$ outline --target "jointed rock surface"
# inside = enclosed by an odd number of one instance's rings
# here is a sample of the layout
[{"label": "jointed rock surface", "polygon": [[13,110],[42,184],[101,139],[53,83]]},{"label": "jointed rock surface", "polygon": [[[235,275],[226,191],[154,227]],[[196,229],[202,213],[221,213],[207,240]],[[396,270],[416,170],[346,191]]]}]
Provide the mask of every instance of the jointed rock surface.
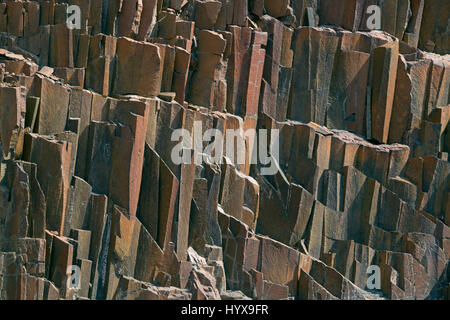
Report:
[{"label": "jointed rock surface", "polygon": [[[4,1],[0,1],[0,299],[449,299],[450,218],[449,163],[450,140],[448,130],[450,114],[449,1],[407,0],[94,0]],[[255,137],[247,137],[240,150],[245,156],[244,165],[226,157],[222,163],[174,164],[171,153],[179,141],[170,141],[173,131],[184,128],[195,138],[210,129],[238,129],[242,137],[247,129],[279,130],[279,155],[275,175],[263,175],[264,164],[251,164],[252,155],[259,152]],[[368,6],[378,4],[381,10],[381,31],[368,29]],[[67,25],[69,4],[81,7],[81,29],[70,29]],[[373,265],[380,270],[380,287],[373,290],[368,286]],[[72,284],[74,273],[80,277],[76,287]]]}]

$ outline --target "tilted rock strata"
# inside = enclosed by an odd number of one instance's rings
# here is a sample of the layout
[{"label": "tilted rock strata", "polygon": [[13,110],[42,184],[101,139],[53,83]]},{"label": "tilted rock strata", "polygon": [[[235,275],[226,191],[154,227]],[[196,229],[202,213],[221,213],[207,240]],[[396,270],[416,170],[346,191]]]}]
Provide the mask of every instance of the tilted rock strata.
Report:
[{"label": "tilted rock strata", "polygon": [[[360,0],[114,0],[52,1],[0,1],[0,299],[423,299],[449,299],[450,221],[448,139],[450,66],[448,42],[448,2],[417,0],[396,1]],[[237,129],[246,142],[238,147],[245,156],[243,164],[225,156],[220,164],[204,157],[203,163],[175,164],[170,156],[177,143],[169,137],[182,127],[195,139],[209,129]],[[249,161],[258,151],[255,137],[243,137],[248,129],[279,130],[279,152],[274,175],[263,175],[264,166]],[[381,32],[367,29],[369,5],[381,5]],[[66,28],[68,4],[81,7],[81,30]],[[381,268],[381,288],[372,292],[367,286],[370,266]],[[71,286],[72,266],[78,266],[80,281],[77,289]]]}]

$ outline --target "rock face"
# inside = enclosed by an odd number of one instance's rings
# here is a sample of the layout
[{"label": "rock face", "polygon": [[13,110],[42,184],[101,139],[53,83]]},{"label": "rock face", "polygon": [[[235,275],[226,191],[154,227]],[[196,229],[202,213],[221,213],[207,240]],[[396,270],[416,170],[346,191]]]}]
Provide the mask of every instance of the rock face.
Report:
[{"label": "rock face", "polygon": [[[0,1],[0,299],[157,299],[449,299],[450,219],[450,144],[449,133],[450,63],[448,41],[449,1],[405,0],[231,0],[17,1]],[[71,29],[66,25],[68,3],[81,6],[80,29]],[[372,5],[380,10],[379,30],[370,30]],[[181,129],[190,137],[185,141],[171,139]],[[174,161],[174,149],[183,153],[183,162]],[[264,133],[271,142],[263,150]],[[219,134],[204,140],[213,128]],[[226,151],[229,144],[235,147],[232,153]]]}]

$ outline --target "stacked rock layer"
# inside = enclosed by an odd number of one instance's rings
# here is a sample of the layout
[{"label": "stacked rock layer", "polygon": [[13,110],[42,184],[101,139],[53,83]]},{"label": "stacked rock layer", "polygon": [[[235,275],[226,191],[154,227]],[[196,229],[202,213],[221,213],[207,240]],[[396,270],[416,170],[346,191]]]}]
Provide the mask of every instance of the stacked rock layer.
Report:
[{"label": "stacked rock layer", "polygon": [[[412,299],[448,299],[450,271],[449,123],[450,65],[448,38],[450,1],[406,0],[121,0],[1,1],[0,7],[0,299]],[[170,139],[181,128],[204,148],[210,143],[195,140],[212,128],[224,132],[234,129],[245,143],[237,145],[236,153],[245,154],[243,163],[225,156],[219,161],[174,163],[173,151],[180,142]],[[265,164],[250,161],[259,151],[256,136],[245,136],[246,131],[277,133],[278,156],[272,158],[275,174],[264,174]],[[375,5],[380,9],[380,30],[368,29],[369,7]],[[80,7],[80,28],[69,28],[72,4]],[[372,288],[372,271],[380,277]]]}]

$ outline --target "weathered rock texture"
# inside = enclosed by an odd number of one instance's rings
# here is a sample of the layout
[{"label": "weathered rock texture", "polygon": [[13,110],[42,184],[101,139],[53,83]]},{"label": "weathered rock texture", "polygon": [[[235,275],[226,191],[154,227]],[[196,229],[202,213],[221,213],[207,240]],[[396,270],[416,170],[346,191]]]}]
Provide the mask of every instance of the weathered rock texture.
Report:
[{"label": "weathered rock texture", "polygon": [[[450,63],[448,41],[450,1],[406,0],[247,0],[155,0],[9,1],[0,2],[0,299],[443,299],[449,299],[450,218],[449,107]],[[241,148],[245,154],[245,165],[227,157],[221,165],[210,160],[197,164],[174,164],[170,156],[176,143],[169,138],[179,128],[202,135],[207,129],[279,129],[279,154],[275,175],[262,175],[263,167],[249,162],[258,151],[251,136]],[[367,30],[368,5],[381,5],[381,31]],[[67,8],[70,3],[81,6],[81,29],[67,29]],[[367,285],[369,266],[380,267],[381,287],[371,292]],[[71,266],[79,266],[80,282],[73,288]]]}]

